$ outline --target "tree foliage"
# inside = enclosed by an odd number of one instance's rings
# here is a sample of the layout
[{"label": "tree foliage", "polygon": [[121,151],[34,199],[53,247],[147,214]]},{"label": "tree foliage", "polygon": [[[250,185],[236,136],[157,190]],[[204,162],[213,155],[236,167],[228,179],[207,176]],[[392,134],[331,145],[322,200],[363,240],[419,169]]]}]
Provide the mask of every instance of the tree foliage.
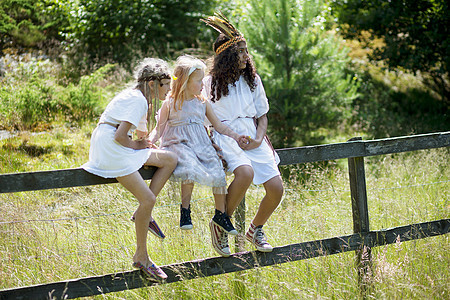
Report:
[{"label": "tree foliage", "polygon": [[343,46],[339,38],[325,30],[325,14],[328,10],[323,0],[265,0],[263,1],[250,1],[240,25],[247,39],[250,51],[253,55],[264,83],[271,107],[269,114],[269,130],[275,147],[293,146],[298,141],[305,143],[317,143],[321,140],[314,139],[313,131],[323,128],[333,128],[347,116],[350,110],[349,105],[356,94],[356,84],[350,75],[345,72],[348,61],[347,51]]},{"label": "tree foliage", "polygon": [[[218,1],[198,0],[181,1],[177,0],[44,0],[1,0],[0,5],[0,50],[11,48],[24,52],[35,49],[55,50],[55,46],[60,53],[67,49],[68,57],[78,65],[83,62],[92,69],[108,62],[118,62],[130,66],[138,57],[145,55],[152,55],[160,57],[171,57],[182,49],[199,47],[201,42],[211,41],[212,35],[198,19],[212,13]],[[60,42],[64,47],[59,48]]]},{"label": "tree foliage", "polygon": [[67,17],[61,10],[56,0],[2,0],[0,3],[0,51],[4,52],[5,49],[12,48],[20,52],[32,49],[40,49],[45,50],[50,43],[54,48],[55,42],[59,43],[62,39],[59,33],[61,28],[67,25]]},{"label": "tree foliage", "polygon": [[[377,60],[382,60],[392,69],[401,68],[415,72],[419,71],[431,74],[433,80],[430,84],[446,101],[450,101],[450,88],[448,82],[450,55],[450,21],[449,2],[445,0],[402,0],[394,1],[372,0],[334,0],[332,6],[340,23],[350,25],[342,27],[347,37],[363,39],[368,43],[375,38],[382,38],[384,42],[383,47],[376,48],[370,58]],[[369,39],[365,39],[361,33],[365,31],[370,32]]]},{"label": "tree foliage", "polygon": [[70,9],[72,18],[70,27],[67,31],[67,40],[71,42],[70,47],[74,49],[76,53],[84,55],[89,62],[101,61],[99,62],[109,61],[129,64],[136,54],[147,55],[155,55],[159,57],[170,57],[176,51],[186,48],[198,47],[199,30],[203,27],[199,20],[203,15],[211,13],[216,1],[200,0],[179,1],[175,0],[84,0],[79,3],[73,2]]}]

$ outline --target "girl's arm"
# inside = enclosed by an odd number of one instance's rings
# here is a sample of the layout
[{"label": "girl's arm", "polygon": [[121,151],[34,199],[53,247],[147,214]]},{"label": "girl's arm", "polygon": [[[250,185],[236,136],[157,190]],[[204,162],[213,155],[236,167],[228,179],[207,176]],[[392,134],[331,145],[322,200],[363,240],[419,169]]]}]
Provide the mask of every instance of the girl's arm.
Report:
[{"label": "girl's arm", "polygon": [[136,129],[136,134],[138,139],[141,139],[147,137],[148,133],[147,126],[147,115],[145,115],[140,121]]},{"label": "girl's arm", "polygon": [[169,101],[164,101],[159,112],[159,115],[157,119],[157,123],[150,135],[150,142],[154,144],[157,140],[158,141],[165,129],[169,115]]},{"label": "girl's arm", "polygon": [[245,150],[250,150],[256,148],[258,148],[261,144],[263,140],[267,130],[268,122],[267,115],[265,114],[260,117],[257,120],[258,125],[257,126],[256,136],[255,139],[253,139],[249,138],[249,142],[247,143],[240,144],[241,148]]},{"label": "girl's arm", "polygon": [[151,144],[147,139],[136,140],[132,140],[128,135],[128,131],[131,129],[132,124],[126,121],[122,121],[116,131],[114,137],[115,141],[116,141],[120,144],[125,147],[131,148],[136,150],[148,148],[152,145]]},{"label": "girl's arm", "polygon": [[242,142],[242,139],[246,139],[245,135],[240,135],[235,132],[232,130],[226,125],[221,122],[217,117],[214,112],[210,103],[206,101],[206,116],[214,128],[214,129],[220,133],[228,136],[232,138],[238,142],[238,143]]}]

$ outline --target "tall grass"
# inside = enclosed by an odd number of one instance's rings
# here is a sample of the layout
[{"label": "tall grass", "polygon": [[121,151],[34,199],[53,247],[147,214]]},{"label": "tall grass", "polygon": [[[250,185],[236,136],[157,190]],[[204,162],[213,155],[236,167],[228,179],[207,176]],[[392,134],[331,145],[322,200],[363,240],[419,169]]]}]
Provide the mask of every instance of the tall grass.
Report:
[{"label": "tall grass", "polygon": [[[0,194],[0,288],[9,288],[130,270],[135,246],[134,224],[129,219],[138,202],[119,184],[8,194]],[[103,295],[93,298],[128,299],[332,299],[356,298],[360,296],[354,262],[354,253],[345,253],[234,273]],[[369,217],[372,230],[440,219],[449,217],[449,187],[448,148],[376,157],[366,159],[366,170],[369,204]],[[329,163],[326,167],[308,164],[298,165],[286,183],[286,192],[282,202],[265,227],[270,242],[275,246],[350,234],[352,230],[351,204],[347,170],[344,164]],[[368,295],[368,299],[449,299],[450,251],[448,235],[374,248],[372,252],[374,263],[373,286]],[[216,256],[210,242],[208,223],[213,214],[213,202],[210,189],[197,186],[194,191],[192,209],[194,229],[188,232],[178,229],[180,196],[178,184],[167,184],[159,197],[153,214],[167,236],[164,242],[149,234],[148,241],[151,258],[160,265]],[[79,166],[87,160],[88,142],[91,125],[79,130],[62,127],[45,134],[14,137],[0,142],[2,172],[64,168]],[[247,194],[247,225],[251,220],[265,191],[260,187],[252,186]],[[23,144],[48,150],[33,156],[24,150]],[[253,250],[247,242],[245,250]]]}]

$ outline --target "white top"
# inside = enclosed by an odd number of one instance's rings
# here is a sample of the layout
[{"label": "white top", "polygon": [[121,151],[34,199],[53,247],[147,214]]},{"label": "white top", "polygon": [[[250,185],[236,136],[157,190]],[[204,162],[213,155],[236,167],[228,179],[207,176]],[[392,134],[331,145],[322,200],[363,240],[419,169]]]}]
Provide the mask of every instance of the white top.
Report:
[{"label": "white top", "polygon": [[118,94],[108,105],[103,113],[100,118],[100,123],[107,122],[119,125],[121,121],[126,121],[132,124],[130,131],[135,130],[138,126],[141,120],[146,117],[148,109],[148,104],[146,99],[143,95],[141,91],[134,89],[126,89]]},{"label": "white top", "polygon": [[[259,76],[257,74],[255,80],[256,86],[253,92],[242,75],[234,84],[228,84],[229,93],[227,96],[223,96],[217,101],[211,104],[214,112],[220,120],[238,134],[248,136],[255,140],[256,136],[256,129],[255,120],[268,112],[269,108],[268,102],[263,85]],[[279,174],[277,166],[279,159],[277,155],[264,139],[258,148],[247,150],[241,149],[237,143],[230,137],[214,132],[213,135],[214,140],[222,150],[223,155],[228,165],[228,171],[232,172],[238,167],[242,165],[252,165],[255,175],[253,181],[256,184],[264,183],[271,178]],[[204,87],[201,94],[207,99],[211,99],[211,85],[212,77],[208,76],[203,79]]]},{"label": "white top", "polygon": [[[268,100],[260,77],[257,74],[255,80],[256,86],[253,93],[242,75],[233,87],[232,83],[229,86],[229,94],[226,96],[222,96],[219,101],[211,102],[211,104],[217,117],[222,121],[233,121],[238,118],[254,117],[258,118],[267,113],[269,109]],[[203,79],[204,87],[201,94],[207,99],[211,99],[211,83],[212,77],[208,76]]]}]

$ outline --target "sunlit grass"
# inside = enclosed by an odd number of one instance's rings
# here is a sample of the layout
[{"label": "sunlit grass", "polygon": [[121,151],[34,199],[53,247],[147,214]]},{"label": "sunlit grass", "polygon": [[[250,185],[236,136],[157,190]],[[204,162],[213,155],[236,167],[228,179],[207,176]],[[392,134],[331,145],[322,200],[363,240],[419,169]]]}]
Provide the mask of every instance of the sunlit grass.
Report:
[{"label": "sunlit grass", "polygon": [[[134,225],[129,219],[138,204],[134,197],[118,184],[8,194],[0,194],[0,289],[10,288],[131,270],[132,257],[135,247]],[[355,255],[351,252],[240,272],[103,295],[93,298],[130,299],[341,299],[359,297],[358,281],[354,267]],[[366,170],[370,225],[373,230],[441,219],[450,217],[448,149],[435,149],[366,159]],[[351,202],[346,163],[339,162],[325,166],[306,164],[291,169],[283,201],[265,227],[269,241],[276,246],[352,234]],[[374,266],[373,284],[368,299],[445,299],[449,297],[449,275],[450,249],[448,235],[378,247],[372,250]],[[211,245],[208,223],[213,214],[213,201],[210,189],[198,186],[194,190],[192,206],[193,230],[186,232],[179,229],[179,185],[167,184],[160,195],[154,210],[154,216],[167,236],[164,242],[149,234],[148,241],[150,257],[161,266],[191,260],[217,256]],[[0,142],[2,173],[8,173],[78,167],[88,159],[89,134],[94,124],[82,129],[55,126],[54,130],[38,135],[18,136]],[[250,222],[264,193],[262,187],[252,186],[247,194],[246,225]],[[19,149],[25,139],[28,145],[50,149],[47,153],[35,156]],[[244,249],[253,250],[247,242]]]}]

